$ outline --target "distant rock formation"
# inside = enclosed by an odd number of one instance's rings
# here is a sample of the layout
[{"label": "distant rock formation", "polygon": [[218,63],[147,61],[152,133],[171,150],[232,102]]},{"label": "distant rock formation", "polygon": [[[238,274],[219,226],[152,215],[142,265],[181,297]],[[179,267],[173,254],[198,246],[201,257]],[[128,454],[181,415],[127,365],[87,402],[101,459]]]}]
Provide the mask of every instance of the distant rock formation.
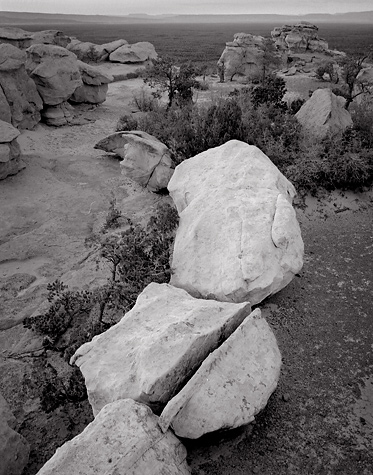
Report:
[{"label": "distant rock formation", "polygon": [[113,82],[113,77],[110,75],[102,72],[96,68],[83,62],[78,59],[78,66],[83,84],[76,89],[70,98],[70,102],[79,103],[87,103],[98,104],[105,101],[108,89],[108,83]]},{"label": "distant rock formation", "polygon": [[256,147],[236,140],[231,140],[223,145],[203,152],[183,162],[177,166],[168,186],[170,194],[176,205],[180,218],[173,251],[171,284],[186,290],[192,295],[199,298],[211,298],[221,301],[238,302],[249,301],[256,304],[285,287],[302,268],[304,248],[300,230],[292,204],[292,200],[296,193],[294,187],[280,172],[267,156]]},{"label": "distant rock formation", "polygon": [[3,179],[10,175],[13,175],[19,172],[23,167],[20,162],[20,148],[18,143],[16,139],[21,134],[18,130],[10,124],[1,120],[0,121],[0,179]]},{"label": "distant rock formation", "polygon": [[318,33],[318,27],[308,22],[303,21],[294,25],[285,25],[281,27],[277,27],[272,30],[271,34],[276,46],[280,50],[287,51],[292,53],[313,52],[324,52],[328,51],[328,43],[323,38],[319,38]]},{"label": "distant rock formation", "polygon": [[305,129],[311,134],[318,138],[323,138],[329,135],[334,135],[353,125],[352,119],[350,113],[344,108],[345,100],[343,97],[337,96],[328,88],[324,89],[318,89],[313,93],[311,97],[300,109],[295,116],[302,126]]},{"label": "distant rock formation", "polygon": [[15,430],[17,422],[8,405],[4,398],[0,393],[0,475],[21,475],[28,461],[30,449],[30,446],[23,436],[16,432]]},{"label": "distant rock formation", "polygon": [[22,129],[33,129],[40,120],[40,114],[43,104],[34,82],[27,74],[25,67],[26,56],[25,52],[10,44],[4,43],[0,45],[0,120],[11,123],[15,127]]},{"label": "distant rock formation", "polygon": [[134,44],[129,45],[129,44],[121,46],[110,54],[109,60],[113,62],[126,63],[142,63],[149,60],[157,58],[157,54],[154,47],[151,43],[147,42],[139,42]]}]

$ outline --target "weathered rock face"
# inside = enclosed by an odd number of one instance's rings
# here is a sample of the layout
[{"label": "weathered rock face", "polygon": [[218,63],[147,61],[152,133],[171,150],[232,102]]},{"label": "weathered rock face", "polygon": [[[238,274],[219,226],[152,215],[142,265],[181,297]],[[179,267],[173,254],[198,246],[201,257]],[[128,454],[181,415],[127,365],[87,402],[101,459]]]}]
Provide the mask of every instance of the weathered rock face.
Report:
[{"label": "weathered rock face", "polygon": [[105,74],[96,68],[78,60],[78,65],[83,83],[84,84],[76,89],[70,99],[71,102],[82,103],[82,102],[87,103],[99,104],[105,101],[109,83],[113,81],[113,77],[111,75]]},{"label": "weathered rock face", "polygon": [[124,45],[112,52],[109,57],[110,61],[114,62],[127,63],[140,63],[149,60],[157,58],[157,54],[154,47],[151,43],[147,42],[139,42],[137,43]]},{"label": "weathered rock face", "polygon": [[218,67],[224,68],[224,72],[225,78],[230,79],[237,74],[249,77],[256,77],[260,72],[260,62],[263,54],[264,40],[263,36],[255,36],[250,34],[238,33],[234,35],[234,42],[228,42],[218,62]]},{"label": "weathered rock face", "polygon": [[70,43],[67,47],[67,49],[75,54],[79,60],[86,62],[99,62],[104,61],[108,59],[110,54],[117,49],[122,46],[128,44],[126,40],[122,39],[118,40],[108,43],[100,45],[95,44],[90,42],[82,42],[75,38],[73,38]]},{"label": "weathered rock face", "polygon": [[58,46],[41,44],[36,44],[27,49],[27,55],[26,68],[30,76],[34,81],[44,104],[54,106],[68,100],[77,88],[82,85],[82,82],[77,62],[76,56],[64,48]]},{"label": "weathered rock face", "polygon": [[122,173],[148,189],[155,192],[160,190],[166,188],[174,171],[174,166],[169,149],[161,142],[153,136],[141,131],[128,131],[115,133],[103,139],[95,145],[95,148],[114,153],[122,157],[123,161],[120,164]]},{"label": "weathered rock face", "polygon": [[258,148],[236,140],[232,140],[221,146],[204,152],[183,162],[177,167],[168,187],[180,215],[180,221],[176,236],[173,255],[171,284],[186,290],[193,296],[201,298],[211,298],[221,301],[258,303],[268,296],[277,292],[287,285],[302,267],[304,246],[292,202],[295,192],[293,186]]},{"label": "weathered rock face", "polygon": [[14,430],[16,426],[16,420],[11,412],[7,403],[0,393],[0,471],[0,475],[21,475],[28,461],[30,449],[30,446],[24,438]]},{"label": "weathered rock face", "polygon": [[43,109],[42,114],[42,119],[47,125],[52,126],[58,127],[70,124],[73,120],[75,116],[74,113],[74,108],[67,102],[61,102],[63,103],[53,106],[47,106]]},{"label": "weathered rock face", "polygon": [[71,39],[61,31],[57,30],[44,30],[38,32],[32,33],[32,39],[31,44],[47,44],[59,46],[65,48],[71,41]]},{"label": "weathered rock face", "polygon": [[32,40],[32,33],[26,31],[19,28],[9,27],[0,27],[0,44],[9,44],[15,47],[22,49],[28,48],[31,44]]},{"label": "weathered rock face", "polygon": [[158,417],[153,414],[149,408],[130,399],[123,399],[106,406],[92,423],[79,435],[59,448],[53,456],[38,473],[38,475],[68,475],[75,474],[86,475],[97,474],[114,475],[118,474],[135,475],[189,475],[190,471],[185,460],[187,455],[186,450],[179,440],[169,431],[164,435],[158,425]]},{"label": "weathered rock face", "polygon": [[311,97],[300,109],[295,116],[302,126],[305,129],[316,137],[323,138],[329,135],[334,135],[353,125],[350,113],[344,108],[345,100],[344,98],[334,95],[331,90],[327,89],[319,89],[314,92]]},{"label": "weathered rock face", "polygon": [[20,132],[10,124],[1,120],[0,121],[0,179],[4,179],[8,176],[16,174],[24,167],[20,161],[20,148],[16,139],[20,134]]},{"label": "weathered rock face", "polygon": [[0,120],[12,123],[16,127],[23,129],[32,129],[40,120],[40,111],[42,108],[42,101],[37,91],[35,84],[26,73],[25,66],[26,54],[10,44],[0,44]]},{"label": "weathered rock face", "polygon": [[232,333],[250,312],[250,304],[231,304],[205,300],[195,299],[181,289],[177,289],[167,284],[152,283],[140,294],[134,307],[122,318],[120,322],[78,349],[71,361],[79,366],[85,378],[89,399],[95,415],[107,404],[119,399],[130,398],[146,404],[158,412],[170,400],[206,357],[213,350]]},{"label": "weathered rock face", "polygon": [[195,374],[182,389],[167,405],[162,413],[159,423],[165,432],[170,424],[176,435],[186,438],[196,439],[207,433],[223,429],[233,429],[253,421],[255,417],[265,406],[270,396],[275,389],[279,378],[281,365],[281,355],[274,335],[264,318],[261,318],[261,311],[257,309],[251,313],[231,336],[217,349],[209,355]]},{"label": "weathered rock face", "polygon": [[281,50],[292,52],[323,52],[328,51],[328,43],[323,39],[318,37],[318,27],[308,22],[301,22],[294,25],[285,25],[281,27],[277,27],[270,33],[277,47]]}]

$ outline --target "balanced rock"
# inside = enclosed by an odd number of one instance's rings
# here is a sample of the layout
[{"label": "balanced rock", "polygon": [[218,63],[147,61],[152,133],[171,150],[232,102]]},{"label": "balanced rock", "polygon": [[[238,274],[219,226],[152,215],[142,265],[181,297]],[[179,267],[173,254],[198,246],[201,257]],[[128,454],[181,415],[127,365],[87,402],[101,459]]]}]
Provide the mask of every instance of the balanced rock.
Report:
[{"label": "balanced rock", "polygon": [[[0,44],[9,44],[17,48],[23,49],[27,48],[31,45],[32,41],[32,33],[19,28],[11,27],[0,27]],[[0,55],[0,56],[1,59],[4,56]]]},{"label": "balanced rock", "polygon": [[123,399],[106,406],[92,423],[87,426],[82,433],[60,447],[49,461],[39,470],[38,475],[91,475],[95,474],[116,475],[187,475],[191,473],[186,462],[186,450],[179,440],[169,431],[164,434],[158,426],[158,417],[153,414],[149,408],[130,399]]},{"label": "balanced rock", "polygon": [[0,179],[4,179],[8,176],[18,173],[23,167],[20,161],[20,148],[16,139],[20,134],[20,132],[10,124],[1,120],[0,121]]},{"label": "balanced rock", "polygon": [[68,100],[77,88],[82,85],[82,81],[77,62],[76,56],[66,49],[58,46],[43,44],[36,44],[27,49],[27,55],[26,68],[30,76],[35,82],[39,93],[42,98],[44,104],[54,106]]},{"label": "balanced rock", "polygon": [[74,108],[67,102],[61,102],[63,103],[53,106],[45,106],[42,112],[42,119],[47,125],[52,126],[58,127],[71,124],[75,116],[74,112]]},{"label": "balanced rock", "polygon": [[105,332],[79,348],[70,361],[78,366],[84,375],[89,399],[95,415],[107,404],[119,399],[130,398],[148,405],[156,411],[161,410],[164,406],[178,391],[207,356],[211,352],[235,330],[250,312],[250,304],[233,304],[193,298],[184,291],[166,284],[150,283],[139,296],[134,307],[115,325]]},{"label": "balanced rock", "polygon": [[131,45],[127,44],[120,47],[110,54],[109,60],[113,62],[128,63],[139,63],[147,61],[147,60],[156,59],[158,55],[155,50],[154,45],[148,42],[139,42]]},{"label": "balanced rock", "polygon": [[344,108],[345,100],[343,97],[337,96],[328,88],[324,89],[317,89],[307,101],[300,109],[295,116],[305,130],[316,137],[323,138],[329,135],[334,135],[345,130],[353,124],[350,113]]},{"label": "balanced rock", "polygon": [[78,87],[74,92],[70,99],[71,102],[80,103],[89,103],[98,104],[103,102],[106,100],[106,96],[108,89],[108,83],[113,82],[113,77],[100,71],[100,70],[79,60],[78,61],[78,65],[83,83],[83,85]]},{"label": "balanced rock", "polygon": [[124,159],[120,164],[122,173],[143,186],[154,192],[166,188],[174,171],[174,166],[169,148],[153,136],[141,131],[126,131],[113,134],[103,139],[96,144],[94,148],[114,153]]},{"label": "balanced rock", "polygon": [[294,25],[285,25],[281,27],[275,27],[271,34],[277,48],[284,51],[295,52],[323,52],[328,51],[328,43],[323,38],[319,38],[318,33],[318,27],[308,22],[303,21]]},{"label": "balanced rock", "polygon": [[68,46],[67,44],[67,49],[75,54],[79,60],[86,62],[99,62],[104,61],[108,59],[110,54],[117,49],[122,46],[128,44],[127,40],[121,39],[117,40],[107,43],[100,45],[95,44],[90,42],[83,42],[75,38],[73,38]]},{"label": "balanced rock", "polygon": [[256,147],[236,140],[232,140],[218,147],[206,151],[181,163],[176,169],[169,183],[168,188],[179,212],[180,220],[173,251],[171,284],[186,290],[192,295],[199,298],[211,298],[221,301],[239,302],[248,301],[255,304],[285,287],[302,268],[304,247],[292,200],[296,193],[294,187],[280,172],[267,156]]},{"label": "balanced rock", "polygon": [[22,129],[32,129],[40,120],[40,111],[42,108],[42,101],[38,93],[34,81],[28,76],[25,68],[26,56],[25,52],[10,44],[0,44],[0,120],[7,122],[11,122],[13,126]]},{"label": "balanced rock", "polygon": [[175,434],[181,437],[195,439],[207,433],[219,430],[233,429],[252,422],[257,414],[265,407],[270,396],[276,388],[280,373],[281,363],[281,355],[274,335],[264,318],[261,318],[261,310],[257,309],[251,313],[231,336],[217,349],[208,356],[194,375],[182,389],[167,405],[161,415],[159,422],[162,430],[166,431],[170,424]]},{"label": "balanced rock", "polygon": [[3,396],[0,393],[0,475],[21,475],[28,461],[30,449],[28,442],[18,433],[14,430],[16,427],[16,420]]}]

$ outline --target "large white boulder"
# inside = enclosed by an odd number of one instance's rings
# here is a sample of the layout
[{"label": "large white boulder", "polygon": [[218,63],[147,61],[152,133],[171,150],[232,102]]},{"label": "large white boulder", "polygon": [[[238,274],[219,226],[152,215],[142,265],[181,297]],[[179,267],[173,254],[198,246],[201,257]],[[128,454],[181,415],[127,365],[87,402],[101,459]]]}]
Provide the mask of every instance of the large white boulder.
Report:
[{"label": "large white boulder", "polygon": [[167,405],[161,415],[159,422],[162,430],[166,431],[170,424],[175,434],[181,437],[195,439],[207,433],[223,429],[233,429],[253,421],[255,417],[265,406],[270,396],[276,388],[280,373],[281,363],[281,355],[274,335],[264,318],[261,318],[261,310],[257,309],[251,313],[231,336],[217,349],[209,355],[195,374],[182,389]]},{"label": "large white boulder", "polygon": [[151,283],[139,296],[135,306],[119,322],[104,333],[95,337],[92,341],[81,346],[72,358],[71,363],[77,364],[84,375],[89,399],[95,415],[107,404],[119,399],[130,398],[148,405],[158,412],[171,399],[207,356],[212,351],[233,332],[250,312],[250,305],[246,303],[241,305],[195,299],[182,289],[178,289],[166,284]]},{"label": "large white boulder", "polygon": [[140,42],[132,44],[126,44],[120,47],[115,50],[110,54],[109,59],[111,62],[128,63],[139,63],[147,61],[147,60],[156,59],[158,55],[155,50],[154,45],[148,42]]},{"label": "large white boulder", "polygon": [[314,91],[311,97],[300,109],[295,116],[305,130],[318,138],[322,139],[329,135],[335,135],[353,125],[352,119],[350,113],[344,108],[345,100],[343,97],[337,96],[328,88],[324,89],[318,89]]},{"label": "large white boulder", "polygon": [[129,399],[117,401],[105,407],[94,421],[88,425],[82,433],[60,447],[49,461],[39,470],[38,475],[91,475],[96,474],[111,475],[189,475],[190,471],[186,462],[186,450],[179,440],[169,431],[163,434],[158,425],[158,417],[153,414],[149,408]]},{"label": "large white boulder", "polygon": [[173,255],[171,284],[184,289],[197,298],[210,298],[222,301],[238,302],[249,301],[254,305],[285,287],[302,268],[304,248],[300,230],[292,204],[292,199],[295,195],[295,188],[280,172],[267,156],[256,147],[233,139],[221,146],[211,149],[185,161],[177,167],[169,183],[168,188],[180,214],[180,221],[176,236]]}]

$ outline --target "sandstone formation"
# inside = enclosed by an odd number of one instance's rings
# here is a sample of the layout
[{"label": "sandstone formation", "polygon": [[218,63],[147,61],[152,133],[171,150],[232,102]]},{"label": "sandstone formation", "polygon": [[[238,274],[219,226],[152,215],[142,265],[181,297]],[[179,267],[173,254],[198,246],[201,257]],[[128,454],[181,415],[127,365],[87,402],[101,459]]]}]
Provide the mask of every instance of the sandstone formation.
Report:
[{"label": "sandstone formation", "polygon": [[83,42],[75,38],[73,38],[70,43],[67,47],[67,49],[75,54],[79,60],[86,62],[99,62],[104,61],[108,59],[110,54],[117,49],[122,46],[127,44],[127,41],[123,39],[116,40],[105,44],[99,45],[89,42]]},{"label": "sandstone formation", "polygon": [[112,82],[113,78],[111,75],[105,74],[96,68],[83,62],[78,59],[78,65],[83,83],[83,85],[78,87],[70,98],[70,102],[81,103],[87,103],[98,104],[103,102],[106,100],[106,96],[108,89],[108,83]]},{"label": "sandstone formation", "polygon": [[35,33],[31,33],[32,37],[31,44],[47,44],[54,45],[66,48],[71,41],[71,39],[61,31],[57,30],[43,30]]},{"label": "sandstone formation", "polygon": [[99,474],[112,475],[187,475],[191,473],[186,462],[186,450],[179,440],[169,431],[164,435],[158,425],[158,417],[153,414],[149,408],[130,399],[123,399],[115,402],[105,407],[93,422],[88,425],[82,433],[59,448],[51,459],[43,466],[37,475],[70,475],[74,474],[85,475]]},{"label": "sandstone formation", "polygon": [[304,246],[292,202],[295,192],[293,185],[285,178],[267,156],[256,147],[233,139],[223,145],[206,151],[181,163],[176,169],[169,183],[168,188],[179,212],[180,221],[175,240],[172,264],[173,273],[170,283],[186,290],[195,297],[215,299],[221,301],[239,302],[248,301],[255,304],[285,287],[302,268]]},{"label": "sandstone formation", "polygon": [[74,108],[67,102],[65,101],[61,103],[53,106],[46,105],[43,110],[41,115],[42,115],[43,122],[50,126],[60,127],[71,123],[75,117]]},{"label": "sandstone formation", "polygon": [[124,159],[120,164],[122,173],[151,191],[156,192],[167,187],[170,179],[174,171],[174,166],[169,149],[161,142],[153,136],[141,131],[126,131],[113,134],[103,139],[96,144],[94,148],[117,154]]},{"label": "sandstone formation", "polygon": [[308,22],[303,21],[294,25],[285,25],[281,27],[275,27],[271,34],[277,48],[284,51],[295,52],[323,52],[328,51],[328,43],[323,39],[318,37],[318,27]]},{"label": "sandstone formation", "polygon": [[333,94],[329,87],[327,89],[319,89],[314,92],[311,97],[300,109],[295,116],[305,130],[316,137],[321,139],[329,135],[334,135],[353,125],[350,113],[344,108],[345,100],[344,98]]},{"label": "sandstone formation", "polygon": [[27,55],[26,68],[30,76],[34,81],[44,104],[54,106],[68,100],[77,88],[82,85],[82,82],[77,62],[76,56],[64,48],[58,46],[41,44],[36,44],[27,49]]},{"label": "sandstone formation", "polygon": [[281,355],[274,335],[264,318],[261,318],[261,311],[257,309],[251,313],[231,336],[217,349],[208,356],[198,370],[183,388],[167,405],[162,413],[159,422],[162,430],[166,431],[170,424],[175,434],[181,437],[195,439],[207,433],[223,429],[233,429],[253,421],[258,413],[265,407],[270,396],[276,388],[280,373],[281,363]]},{"label": "sandstone formation", "polygon": [[32,129],[40,120],[40,111],[42,108],[42,101],[38,93],[34,82],[28,76],[25,68],[26,54],[10,44],[0,44],[0,120],[7,122],[11,122],[13,126],[22,129]]},{"label": "sandstone formation", "polygon": [[[26,31],[19,28],[11,27],[0,27],[0,44],[9,44],[15,47],[22,49],[26,49],[31,45],[32,41],[32,33]],[[1,54],[0,57],[4,57]]]},{"label": "sandstone formation", "polygon": [[263,53],[264,39],[262,36],[255,36],[250,34],[238,33],[234,35],[234,42],[227,42],[224,50],[218,62],[218,68],[224,69],[224,76],[226,79],[230,79],[237,74],[252,78],[260,74],[260,64]]},{"label": "sandstone formation", "polygon": [[115,325],[105,332],[79,348],[70,362],[77,364],[84,375],[89,399],[95,415],[106,405],[118,399],[130,398],[148,405],[158,412],[173,397],[207,356],[237,328],[250,311],[250,304],[246,303],[240,305],[206,300],[194,299],[183,290],[164,284],[151,283],[139,296],[135,306]]},{"label": "sandstone formation", "polygon": [[0,393],[0,475],[21,475],[28,461],[30,449],[30,447],[26,440],[18,433],[14,430],[16,426],[16,420],[3,396]]},{"label": "sandstone formation", "polygon": [[23,167],[20,162],[20,148],[18,143],[16,139],[20,134],[20,132],[10,124],[1,120],[0,121],[0,179],[3,179],[10,175],[13,175],[19,172]]},{"label": "sandstone formation", "polygon": [[134,44],[129,45],[129,44],[121,46],[110,54],[109,58],[111,62],[130,63],[140,63],[149,60],[157,58],[157,54],[154,47],[151,43],[147,42],[139,42]]}]

